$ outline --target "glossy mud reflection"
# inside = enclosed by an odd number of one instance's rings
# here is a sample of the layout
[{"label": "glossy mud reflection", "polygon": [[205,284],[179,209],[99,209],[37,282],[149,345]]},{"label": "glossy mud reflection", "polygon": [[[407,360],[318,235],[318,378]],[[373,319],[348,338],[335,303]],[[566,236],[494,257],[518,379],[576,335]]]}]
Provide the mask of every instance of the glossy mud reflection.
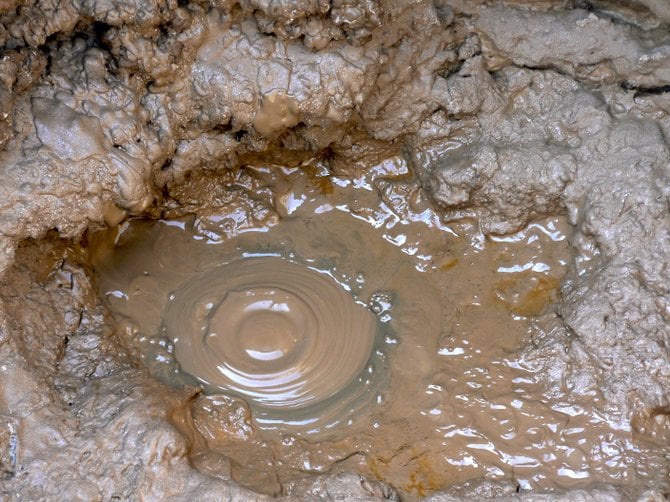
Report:
[{"label": "glossy mud reflection", "polygon": [[171,294],[162,319],[169,338],[174,344],[176,361],[185,372],[195,377],[211,391],[231,392],[264,407],[287,409],[302,408],[332,397],[345,388],[360,374],[369,359],[377,331],[377,320],[370,311],[355,303],[352,297],[331,278],[307,267],[274,257],[259,257],[234,260],[193,275]]},{"label": "glossy mud reflection", "polygon": [[[570,227],[560,218],[536,222],[517,234],[486,239],[471,220],[445,225],[423,199],[419,185],[401,160],[389,159],[362,177],[336,177],[315,163],[291,169],[274,166],[249,167],[235,180],[257,195],[220,207],[161,221],[131,221],[118,229],[95,237],[92,257],[125,345],[159,378],[176,386],[199,383],[177,368],[182,334],[195,326],[200,337],[215,333],[212,349],[197,357],[204,362],[224,349],[241,369],[252,360],[280,372],[284,360],[298,360],[309,345],[294,325],[314,322],[301,314],[276,317],[277,309],[289,312],[306,297],[276,283],[246,278],[242,292],[235,283],[247,271],[228,265],[270,259],[275,270],[283,263],[325,276],[360,317],[355,326],[375,335],[343,343],[352,356],[334,356],[315,363],[327,385],[310,389],[283,408],[256,383],[245,388],[211,380],[223,374],[212,366],[183,368],[194,376],[201,370],[206,393],[193,402],[193,421],[204,441],[193,453],[193,463],[204,472],[238,481],[263,493],[289,493],[305,474],[354,470],[390,483],[410,498],[474,478],[511,480],[522,490],[566,488],[601,482],[618,483],[667,475],[667,464],[657,446],[649,449],[633,435],[627,424],[592,411],[597,395],[582,403],[566,395],[545,396],[520,351],[556,319],[552,304],[560,295],[560,282],[572,257],[569,243]],[[216,346],[217,328],[246,334],[222,348]],[[171,311],[169,304],[185,292],[192,300],[187,309]],[[326,321],[335,331],[343,328],[341,314]],[[233,285],[207,290],[207,279]],[[223,173],[219,182],[227,187],[230,175]],[[258,316],[238,315],[257,309]]]}]

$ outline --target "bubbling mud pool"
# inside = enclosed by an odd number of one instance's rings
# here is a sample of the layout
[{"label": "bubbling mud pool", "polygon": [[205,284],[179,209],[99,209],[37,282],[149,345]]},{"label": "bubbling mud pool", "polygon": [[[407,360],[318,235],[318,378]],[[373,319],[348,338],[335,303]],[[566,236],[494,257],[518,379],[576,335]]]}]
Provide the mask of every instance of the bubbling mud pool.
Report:
[{"label": "bubbling mud pool", "polygon": [[664,458],[633,437],[629,428],[593,411],[592,402],[578,402],[566,395],[544,396],[533,371],[520,354],[523,347],[534,342],[536,320],[550,323],[562,279],[571,258],[570,227],[561,217],[539,221],[515,234],[486,239],[472,221],[442,222],[421,195],[420,187],[402,160],[394,157],[355,179],[335,176],[315,165],[292,168],[271,165],[247,166],[245,176],[266,188],[265,212],[245,210],[260,201],[237,201],[215,211],[203,209],[174,219],[135,220],[91,237],[91,257],[104,295],[116,320],[119,340],[155,377],[176,388],[191,386],[203,389],[192,403],[193,426],[200,438],[191,452],[191,461],[201,472],[236,481],[261,493],[290,495],[312,473],[353,471],[390,483],[408,499],[475,478],[509,481],[519,490],[573,488],[601,482],[619,484],[663,476]]},{"label": "bubbling mud pool", "polygon": [[201,272],[171,293],[164,315],[164,323],[169,339],[173,342],[176,361],[185,372],[196,377],[207,387],[236,393],[264,407],[298,409],[331,397],[348,384],[360,373],[369,358],[375,336],[375,318],[370,312],[355,304],[350,296],[332,280],[309,269],[281,259],[267,257],[238,260]]}]

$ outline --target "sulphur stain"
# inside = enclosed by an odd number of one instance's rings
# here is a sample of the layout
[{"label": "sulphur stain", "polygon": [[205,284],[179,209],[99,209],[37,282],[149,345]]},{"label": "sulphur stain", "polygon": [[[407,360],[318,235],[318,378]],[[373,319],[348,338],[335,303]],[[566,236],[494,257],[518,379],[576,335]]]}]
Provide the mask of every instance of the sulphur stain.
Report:
[{"label": "sulphur stain", "polygon": [[[403,452],[388,459],[378,456],[368,458],[368,467],[375,478],[386,483],[398,485],[403,493],[415,495],[419,497],[424,497],[429,493],[441,489],[449,484],[448,477],[434,468],[434,463],[429,452],[416,453],[410,449],[400,448],[406,453],[412,451],[410,459],[406,459]],[[399,472],[406,473],[405,483],[399,483]]]},{"label": "sulphur stain", "polygon": [[416,468],[410,472],[410,482],[404,488],[407,493],[415,493],[420,497],[424,497],[429,492],[437,490],[447,485],[447,480],[437,472],[435,470],[429,454],[418,456],[415,462]]},{"label": "sulphur stain", "polygon": [[449,258],[451,259],[447,259],[441,263],[439,267],[441,271],[446,271],[451,269],[457,265],[459,261],[457,258]]},{"label": "sulphur stain", "polygon": [[494,290],[495,299],[511,313],[522,316],[535,316],[541,314],[548,305],[556,301],[558,296],[559,279],[552,276],[525,271],[520,273],[515,273],[496,282]]},{"label": "sulphur stain", "polygon": [[302,169],[307,176],[310,185],[316,189],[321,195],[331,195],[334,191],[334,186],[331,178],[330,173],[324,174],[322,170],[315,164],[311,163],[303,166]]}]

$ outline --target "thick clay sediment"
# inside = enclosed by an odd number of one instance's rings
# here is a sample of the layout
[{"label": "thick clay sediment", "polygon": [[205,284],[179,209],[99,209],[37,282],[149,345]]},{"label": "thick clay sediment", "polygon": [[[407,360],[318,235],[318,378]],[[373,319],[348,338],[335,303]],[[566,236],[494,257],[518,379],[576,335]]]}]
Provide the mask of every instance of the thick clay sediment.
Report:
[{"label": "thick clay sediment", "polygon": [[[86,260],[76,246],[87,230],[116,225],[128,215],[165,215],[177,210],[181,186],[204,173],[231,172],[227,189],[203,184],[212,205],[234,203],[235,170],[254,158],[320,158],[339,176],[354,175],[400,152],[419,180],[422,192],[445,220],[474,219],[486,236],[507,234],[543,217],[565,215],[574,227],[573,256],[554,311],[535,319],[532,342],[523,349],[523,360],[540,374],[547,396],[570,393],[592,399],[595,408],[632,426],[634,434],[663,445],[670,439],[670,119],[670,10],[662,0],[614,1],[360,1],[220,0],[213,3],[139,0],[133,2],[69,0],[64,2],[0,0],[0,469],[0,493],[11,499],[264,499],[220,474],[212,477],[193,468],[187,454],[194,444],[189,407],[194,395],[169,390],[128,359],[114,340],[107,311],[96,295]],[[310,476],[290,494],[309,498],[373,500],[396,497],[392,488],[353,474]],[[511,493],[515,486],[481,481],[433,494],[433,500],[456,500],[474,496],[540,500],[541,495]],[[631,496],[662,497],[643,486],[607,487],[547,496],[547,500],[619,500]],[[247,212],[267,212],[260,197]]]}]

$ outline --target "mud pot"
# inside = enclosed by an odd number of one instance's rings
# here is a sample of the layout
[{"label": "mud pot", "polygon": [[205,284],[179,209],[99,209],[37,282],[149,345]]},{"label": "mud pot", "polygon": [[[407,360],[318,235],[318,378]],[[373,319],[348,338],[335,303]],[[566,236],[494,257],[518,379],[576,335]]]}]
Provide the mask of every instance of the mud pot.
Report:
[{"label": "mud pot", "polygon": [[670,289],[670,8],[657,0],[616,1],[258,1],[180,2],[149,0],[47,4],[0,0],[0,479],[0,495],[7,500],[427,500],[665,500],[670,494]]}]

